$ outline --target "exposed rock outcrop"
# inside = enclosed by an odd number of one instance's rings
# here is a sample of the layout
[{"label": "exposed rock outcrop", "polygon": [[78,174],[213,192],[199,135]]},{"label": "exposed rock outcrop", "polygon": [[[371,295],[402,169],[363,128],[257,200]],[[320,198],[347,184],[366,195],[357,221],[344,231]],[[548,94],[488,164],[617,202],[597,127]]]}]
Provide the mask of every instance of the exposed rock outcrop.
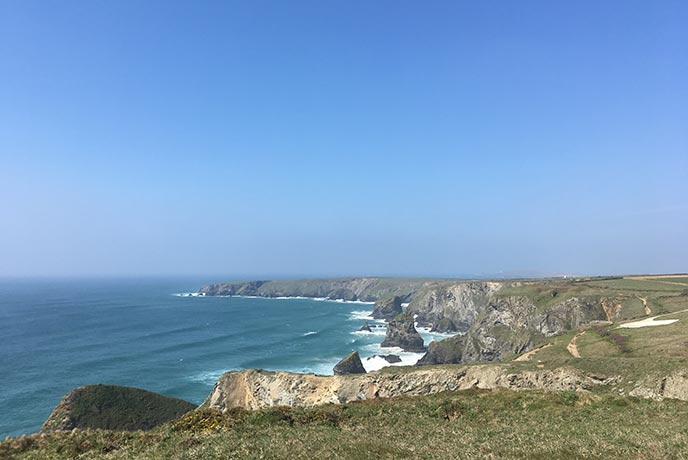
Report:
[{"label": "exposed rock outcrop", "polygon": [[416,396],[474,388],[489,389],[504,388],[518,390],[570,391],[579,390],[589,390],[596,386],[608,384],[615,379],[588,375],[572,368],[562,368],[551,370],[512,372],[508,367],[495,365],[473,365],[453,368],[418,368],[413,371],[400,374],[385,372],[372,372],[364,375],[330,376],[319,376],[312,374],[298,374],[252,370],[229,372],[222,376],[203,405],[223,411],[236,407],[252,410],[273,406],[310,407],[327,403],[342,403],[381,397]]},{"label": "exposed rock outcrop", "polygon": [[688,371],[677,371],[661,379],[653,378],[647,378],[643,381],[638,383],[634,389],[630,391],[629,395],[649,399],[660,400],[666,398],[676,399],[688,401]]},{"label": "exposed rock outcrop", "polygon": [[433,323],[433,325],[430,332],[445,332],[443,333],[452,332],[457,332],[458,329],[451,319],[445,317],[441,319],[437,323]]},{"label": "exposed rock outcrop", "polygon": [[375,303],[375,307],[372,313],[372,317],[376,319],[384,319],[388,321],[393,319],[402,312],[402,298],[399,296],[392,296],[394,297],[389,297],[379,300]]},{"label": "exposed rock outcrop", "polygon": [[354,374],[360,374],[367,373],[362,363],[358,352],[354,351],[346,356],[335,365],[333,371],[335,375]]},{"label": "exposed rock outcrop", "polygon": [[568,298],[545,308],[536,306],[531,299],[523,296],[492,297],[486,306],[476,319],[465,335],[453,337],[430,345],[427,354],[416,364],[421,365],[500,360],[506,357],[523,353],[546,338],[576,328],[586,323],[606,319],[606,313],[596,299]]},{"label": "exposed rock outcrop", "polygon": [[[491,282],[458,282],[450,284],[438,284],[424,287],[415,292],[407,311],[416,315],[416,321],[422,326],[432,326],[438,332],[452,332],[456,331],[465,332],[470,328],[480,314],[487,306],[492,295],[502,287],[503,283]],[[447,318],[450,322],[442,321]]]},{"label": "exposed rock outcrop", "polygon": [[369,324],[366,322],[362,327],[358,329],[358,331],[363,332],[372,332],[372,330]]},{"label": "exposed rock outcrop", "polygon": [[41,428],[41,432],[48,432],[60,430],[71,430],[77,428],[93,428],[128,431],[149,429],[179,417],[183,414],[196,408],[195,404],[178,399],[165,396],[137,388],[101,384],[78,387],[65,395]]},{"label": "exposed rock outcrop", "polygon": [[434,341],[429,344],[427,353],[416,363],[417,366],[441,364],[458,364],[463,362],[464,337],[460,336],[455,336],[439,341]]},{"label": "exposed rock outcrop", "polygon": [[385,340],[382,342],[381,347],[399,347],[406,351],[413,352],[425,352],[425,348],[423,339],[415,328],[413,315],[408,314],[401,314],[394,319],[388,322]]}]

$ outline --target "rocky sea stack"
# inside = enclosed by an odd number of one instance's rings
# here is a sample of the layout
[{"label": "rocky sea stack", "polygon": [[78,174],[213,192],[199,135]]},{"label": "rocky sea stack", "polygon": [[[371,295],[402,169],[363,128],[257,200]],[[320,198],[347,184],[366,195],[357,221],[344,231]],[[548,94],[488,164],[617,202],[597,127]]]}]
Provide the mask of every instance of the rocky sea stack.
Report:
[{"label": "rocky sea stack", "polygon": [[354,374],[362,374],[367,373],[362,363],[358,352],[354,351],[346,356],[339,362],[335,365],[333,370],[335,375]]},{"label": "rocky sea stack", "polygon": [[399,347],[408,352],[422,352],[426,351],[423,339],[415,328],[413,315],[406,313],[402,313],[388,323],[387,327],[387,331],[385,339],[380,347]]},{"label": "rocky sea stack", "polygon": [[388,321],[393,319],[402,312],[402,298],[399,296],[392,296],[377,301],[371,316],[376,319],[383,319]]}]

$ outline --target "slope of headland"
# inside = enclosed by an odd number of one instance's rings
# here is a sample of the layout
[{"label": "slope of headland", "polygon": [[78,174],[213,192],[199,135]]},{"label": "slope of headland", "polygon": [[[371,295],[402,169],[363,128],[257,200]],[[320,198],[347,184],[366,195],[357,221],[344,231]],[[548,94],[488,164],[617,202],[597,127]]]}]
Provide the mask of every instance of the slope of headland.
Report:
[{"label": "slope of headland", "polygon": [[196,405],[186,401],[165,396],[141,389],[114,385],[97,384],[79,387],[67,393],[42,426],[41,433],[62,430],[72,430],[78,428],[96,428],[116,430],[136,430],[149,429],[179,417],[185,413],[195,409]]}]

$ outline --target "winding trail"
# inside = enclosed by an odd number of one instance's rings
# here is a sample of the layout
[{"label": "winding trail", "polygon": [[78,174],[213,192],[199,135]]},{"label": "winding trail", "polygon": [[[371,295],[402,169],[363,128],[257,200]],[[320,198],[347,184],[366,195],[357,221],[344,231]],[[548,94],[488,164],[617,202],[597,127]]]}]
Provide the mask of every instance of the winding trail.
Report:
[{"label": "winding trail", "polygon": [[648,306],[647,302],[647,298],[643,297],[637,296],[642,302],[644,306],[645,313],[648,317],[652,312],[652,311],[650,307]]},{"label": "winding trail", "polygon": [[577,345],[577,340],[578,338],[586,333],[586,331],[582,331],[574,336],[571,340],[567,346],[567,350],[573,357],[577,358],[581,358],[581,356],[578,350]]},{"label": "winding trail", "polygon": [[525,361],[530,361],[534,355],[535,354],[540,351],[553,345],[553,343],[546,343],[548,344],[541,345],[521,355],[514,359],[514,361],[522,362]]}]

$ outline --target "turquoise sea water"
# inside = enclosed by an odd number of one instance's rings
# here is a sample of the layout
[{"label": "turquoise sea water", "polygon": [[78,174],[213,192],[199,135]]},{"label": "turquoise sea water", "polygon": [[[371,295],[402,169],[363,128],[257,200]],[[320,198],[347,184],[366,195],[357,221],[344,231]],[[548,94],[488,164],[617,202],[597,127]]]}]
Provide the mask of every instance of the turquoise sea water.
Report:
[{"label": "turquoise sea water", "polygon": [[345,354],[357,349],[363,356],[396,351],[378,348],[385,333],[365,334],[355,332],[364,322],[373,305],[304,299],[264,299],[232,297],[182,297],[173,294],[195,291],[208,280],[141,279],[44,280],[0,280],[0,438],[35,432],[64,394],[77,386],[94,383],[109,383],[138,387],[199,403],[203,401],[222,372],[230,370],[253,368],[331,374],[333,365]]}]

